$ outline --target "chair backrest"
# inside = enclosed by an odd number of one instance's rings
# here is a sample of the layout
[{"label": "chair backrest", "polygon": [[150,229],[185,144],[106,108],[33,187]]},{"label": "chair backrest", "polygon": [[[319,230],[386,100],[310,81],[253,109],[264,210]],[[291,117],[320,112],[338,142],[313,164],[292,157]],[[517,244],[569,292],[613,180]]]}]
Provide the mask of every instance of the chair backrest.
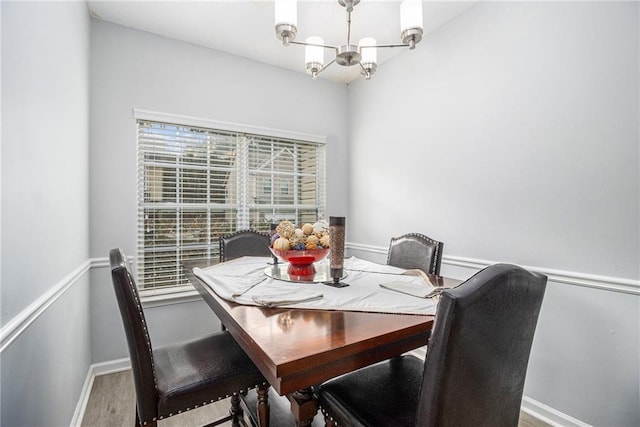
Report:
[{"label": "chair backrest", "polygon": [[126,336],[133,374],[137,401],[137,413],[140,420],[151,420],[157,417],[157,402],[158,396],[155,384],[153,354],[149,335],[136,284],[128,265],[126,257],[121,249],[111,249],[110,254],[110,264],[113,284]]},{"label": "chair backrest", "polygon": [[427,350],[416,425],[423,426],[517,426],[528,361],[538,317],[546,286],[546,276],[530,272],[517,266],[506,264],[497,264],[484,269],[454,289],[446,290],[441,295],[432,333]]},{"label": "chair backrest", "polygon": [[387,264],[406,269],[421,269],[426,273],[439,275],[441,264],[443,248],[443,243],[432,239],[422,234],[416,233],[410,233],[397,237],[392,237],[391,239],[388,253]]},{"label": "chair backrest", "polygon": [[270,234],[249,229],[251,230],[243,230],[227,235],[221,236],[219,240],[220,250],[220,261],[222,262],[237,258],[244,256],[273,256],[269,250],[270,240]]}]

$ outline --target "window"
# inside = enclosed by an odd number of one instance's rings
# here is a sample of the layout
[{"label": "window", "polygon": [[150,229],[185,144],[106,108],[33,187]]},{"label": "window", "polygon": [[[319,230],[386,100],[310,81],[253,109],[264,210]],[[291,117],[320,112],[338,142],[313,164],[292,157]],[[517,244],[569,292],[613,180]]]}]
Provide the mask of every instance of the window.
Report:
[{"label": "window", "polygon": [[139,286],[144,289],[178,287],[190,288],[182,270],[182,260],[201,258],[215,258],[219,256],[218,236],[242,229],[251,228],[268,232],[272,223],[285,219],[298,223],[313,222],[323,217],[325,208],[325,145],[318,142],[272,136],[279,131],[262,130],[265,134],[232,131],[227,123],[219,129],[143,119],[138,118],[138,238],[137,265]]}]

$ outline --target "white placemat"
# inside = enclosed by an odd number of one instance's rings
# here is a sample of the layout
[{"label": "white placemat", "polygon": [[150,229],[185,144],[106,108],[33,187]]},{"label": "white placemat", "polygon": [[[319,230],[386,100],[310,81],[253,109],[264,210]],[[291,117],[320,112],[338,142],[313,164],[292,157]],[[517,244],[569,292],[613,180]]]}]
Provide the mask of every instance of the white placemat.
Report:
[{"label": "white placemat", "polygon": [[277,280],[267,277],[263,272],[271,258],[261,257],[243,257],[231,261],[202,269],[194,267],[193,272],[218,295],[224,299],[246,305],[331,310],[336,310],[429,315],[435,314],[437,300],[432,298],[422,298],[381,287],[380,284],[391,283],[398,281],[413,286],[429,287],[420,276],[404,275],[405,270],[390,266],[378,264],[353,257],[345,260],[345,270],[349,273],[343,281],[351,285],[343,288],[336,288],[319,283],[296,283]]}]

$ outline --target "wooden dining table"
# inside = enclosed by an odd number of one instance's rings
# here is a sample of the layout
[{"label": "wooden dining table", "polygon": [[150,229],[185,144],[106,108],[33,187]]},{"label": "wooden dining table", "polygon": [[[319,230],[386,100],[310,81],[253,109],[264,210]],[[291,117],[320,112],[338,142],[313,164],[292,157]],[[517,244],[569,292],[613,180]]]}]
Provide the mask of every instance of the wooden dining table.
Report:
[{"label": "wooden dining table", "polygon": [[[202,297],[232,336],[260,370],[271,386],[278,394],[289,399],[296,426],[309,426],[319,409],[312,387],[337,376],[407,352],[426,345],[433,323],[433,316],[352,311],[281,308],[271,308],[238,304],[221,298],[191,271],[196,267],[204,268],[216,264],[218,260],[190,260],[183,263],[185,274]],[[432,277],[446,287],[453,287],[459,284],[457,279]]]}]

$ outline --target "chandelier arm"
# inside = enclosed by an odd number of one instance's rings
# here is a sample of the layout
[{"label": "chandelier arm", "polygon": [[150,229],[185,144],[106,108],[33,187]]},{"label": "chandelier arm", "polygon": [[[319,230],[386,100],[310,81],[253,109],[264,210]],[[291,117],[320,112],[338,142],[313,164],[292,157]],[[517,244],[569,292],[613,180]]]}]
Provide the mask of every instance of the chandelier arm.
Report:
[{"label": "chandelier arm", "polygon": [[289,44],[293,44],[305,46],[311,46],[320,47],[328,49],[337,49],[337,46],[327,45],[321,44],[311,43],[296,41],[289,41]]},{"label": "chandelier arm", "polygon": [[330,62],[325,65],[319,70],[317,71],[316,75],[320,73],[326,69],[335,62],[335,58],[330,61]]},{"label": "chandelier arm", "polygon": [[[362,63],[362,62],[359,61],[358,64],[360,67],[365,76],[371,76],[367,70]],[[370,77],[366,77],[368,78]]]},{"label": "chandelier arm", "polygon": [[[409,48],[411,47],[410,44],[385,44],[381,45],[377,45],[369,46],[366,47],[385,48],[393,48],[404,47]],[[290,40],[290,43],[294,43],[296,42],[291,42]]]}]

